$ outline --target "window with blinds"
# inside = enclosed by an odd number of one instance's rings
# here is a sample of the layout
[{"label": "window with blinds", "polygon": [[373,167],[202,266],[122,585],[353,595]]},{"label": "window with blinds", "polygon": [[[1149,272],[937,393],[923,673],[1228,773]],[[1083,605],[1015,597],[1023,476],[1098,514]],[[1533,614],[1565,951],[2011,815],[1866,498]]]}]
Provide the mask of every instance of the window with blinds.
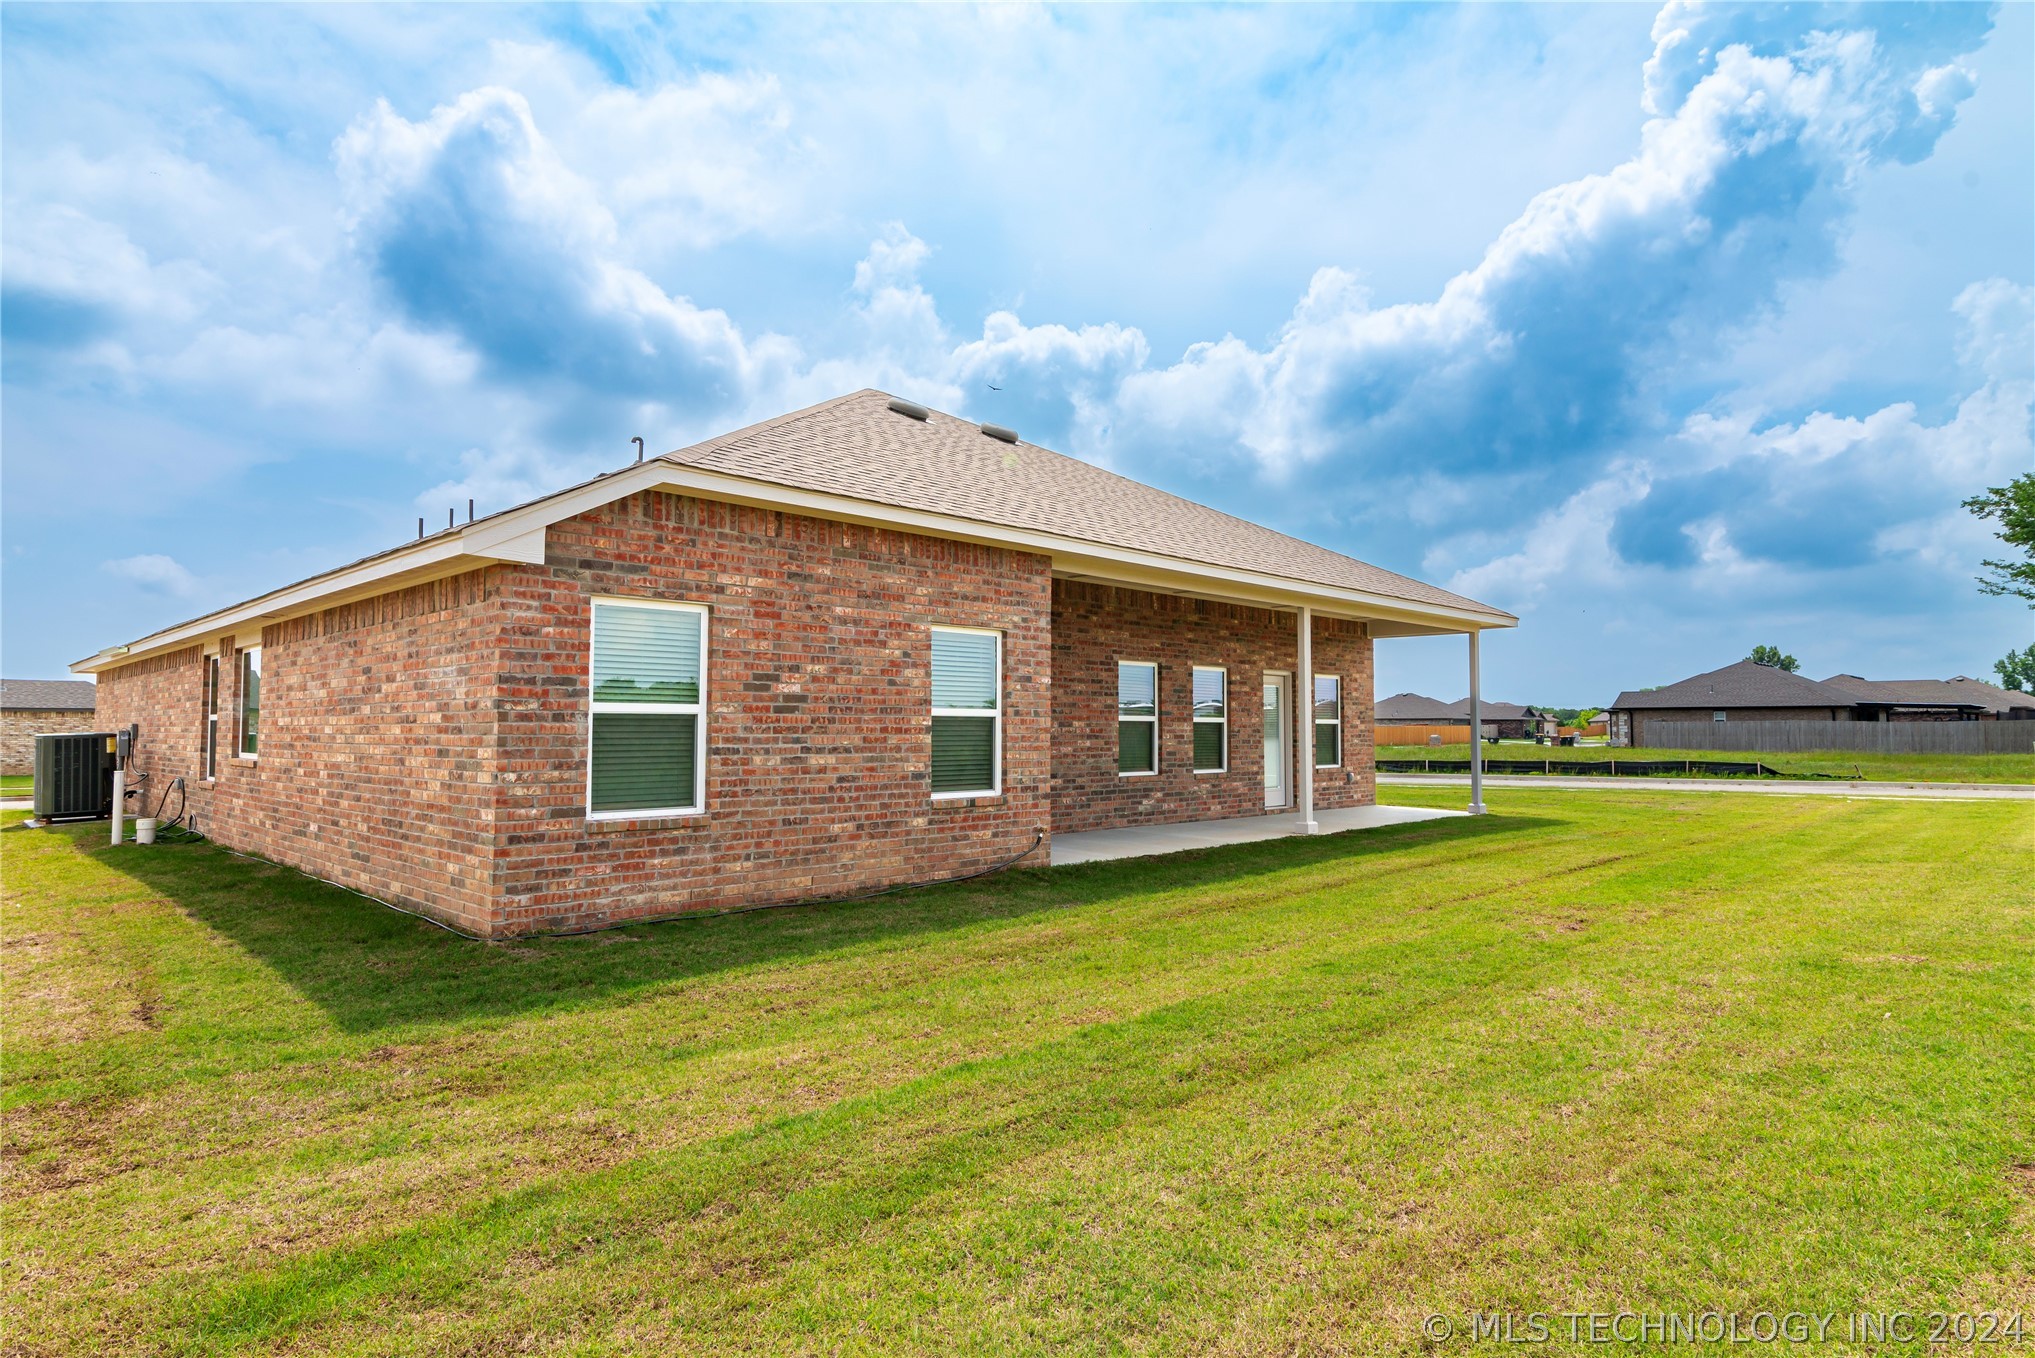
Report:
[{"label": "window with blinds", "polygon": [[1000,789],[1001,703],[1000,655],[1001,633],[983,630],[935,627],[931,631],[931,792],[936,798],[996,794]]},{"label": "window with blinds", "polygon": [[1339,767],[1342,763],[1340,691],[1339,676],[1317,674],[1314,678],[1314,724],[1315,764],[1317,768]]},{"label": "window with blinds", "polygon": [[220,700],[221,658],[215,654],[204,658],[204,689],[205,723],[201,756],[201,778],[208,781],[215,779],[217,770]]},{"label": "window with blinds", "polygon": [[599,599],[593,602],[590,674],[588,812],[597,819],[699,812],[704,802],[704,714],[708,611],[701,606],[646,600]]},{"label": "window with blinds", "polygon": [[261,648],[253,647],[240,652],[239,692],[240,706],[240,740],[238,753],[243,757],[255,758],[258,751],[258,731],[262,661]]},{"label": "window with blinds", "polygon": [[1119,661],[1118,666],[1119,757],[1118,768],[1120,776],[1156,774],[1158,767],[1157,665],[1150,662]]},{"label": "window with blinds", "polygon": [[1227,765],[1227,716],[1226,671],[1220,667],[1197,667],[1192,670],[1193,720],[1193,767],[1196,772],[1225,772]]}]

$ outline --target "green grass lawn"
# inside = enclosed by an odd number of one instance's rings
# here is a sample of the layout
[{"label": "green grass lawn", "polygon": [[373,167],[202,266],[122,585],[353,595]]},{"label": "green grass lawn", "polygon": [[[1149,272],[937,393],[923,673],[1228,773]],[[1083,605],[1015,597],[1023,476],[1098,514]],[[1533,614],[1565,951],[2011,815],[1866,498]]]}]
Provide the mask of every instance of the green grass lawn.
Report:
[{"label": "green grass lawn", "polygon": [[[1873,781],[1904,781],[2035,784],[2035,754],[1928,754],[1910,755],[1841,751],[1781,753],[1632,748],[1539,746],[1528,742],[1485,745],[1487,758],[1569,761],[1615,758],[1761,762],[1785,775],[1860,778]],[[1374,753],[1378,759],[1468,759],[1467,744],[1448,746],[1379,746]]]},{"label": "green grass lawn", "polygon": [[31,796],[33,785],[33,775],[0,775],[0,796]]},{"label": "green grass lawn", "polygon": [[[512,945],[475,945],[283,870],[194,845],[107,848],[100,828],[4,832],[4,1346],[7,1353],[1425,1353],[1424,1315],[1480,1310],[2021,1310],[2035,1323],[2035,825],[2026,806],[1634,793],[1614,798],[1500,789],[1491,816],[1126,863],[1026,872],[881,900]],[[1455,789],[1391,789],[1398,802],[1459,804]]]}]

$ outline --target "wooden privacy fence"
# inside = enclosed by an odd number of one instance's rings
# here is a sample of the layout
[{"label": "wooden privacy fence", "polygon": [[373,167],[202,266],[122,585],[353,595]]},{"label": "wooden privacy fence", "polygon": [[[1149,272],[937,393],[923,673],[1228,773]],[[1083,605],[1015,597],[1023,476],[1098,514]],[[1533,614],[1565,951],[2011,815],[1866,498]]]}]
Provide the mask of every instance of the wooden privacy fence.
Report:
[{"label": "wooden privacy fence", "polygon": [[1644,722],[1644,740],[1652,748],[1781,752],[1836,750],[1890,753],[2029,753],[2035,750],[2035,721],[1971,722],[1877,722],[1810,720],[1774,720],[1768,721]]},{"label": "wooden privacy fence", "polygon": [[1468,744],[1470,736],[1469,727],[1467,722],[1460,725],[1377,725],[1373,739],[1376,745],[1399,746],[1429,746],[1431,735],[1439,736],[1441,744]]}]

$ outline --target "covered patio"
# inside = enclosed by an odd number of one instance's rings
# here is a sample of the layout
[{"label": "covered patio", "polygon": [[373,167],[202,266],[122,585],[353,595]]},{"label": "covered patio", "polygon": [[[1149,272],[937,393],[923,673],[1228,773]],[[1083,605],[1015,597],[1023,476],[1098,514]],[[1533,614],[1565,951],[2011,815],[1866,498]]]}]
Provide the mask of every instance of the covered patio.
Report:
[{"label": "covered patio", "polygon": [[1467,815],[1471,812],[1392,806],[1363,806],[1317,810],[1311,825],[1298,814],[1262,815],[1158,825],[1105,829],[1054,835],[1049,860],[1055,866],[1149,856],[1261,841],[1302,833],[1330,834]]}]

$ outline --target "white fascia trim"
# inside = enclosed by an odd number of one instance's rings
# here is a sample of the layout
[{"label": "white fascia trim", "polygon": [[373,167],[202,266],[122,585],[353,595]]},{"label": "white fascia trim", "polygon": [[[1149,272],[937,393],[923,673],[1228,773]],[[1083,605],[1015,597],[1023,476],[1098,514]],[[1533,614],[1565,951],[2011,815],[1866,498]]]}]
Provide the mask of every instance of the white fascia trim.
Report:
[{"label": "white fascia trim", "polygon": [[516,533],[494,533],[480,540],[450,535],[316,577],[71,664],[72,673],[91,674],[232,633],[245,635],[241,645],[257,643],[264,623],[281,621],[413,584],[425,583],[500,562],[543,563],[544,523]]}]

